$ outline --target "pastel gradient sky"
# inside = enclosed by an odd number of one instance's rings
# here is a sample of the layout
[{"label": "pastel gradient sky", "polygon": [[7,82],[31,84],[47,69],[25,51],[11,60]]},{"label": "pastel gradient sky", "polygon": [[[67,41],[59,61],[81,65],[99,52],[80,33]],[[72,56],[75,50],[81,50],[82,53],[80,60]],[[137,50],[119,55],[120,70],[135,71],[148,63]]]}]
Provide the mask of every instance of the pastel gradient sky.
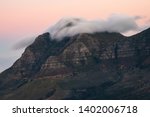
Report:
[{"label": "pastel gradient sky", "polygon": [[89,19],[89,20],[106,18],[112,14],[123,14],[131,16],[139,16],[143,18],[137,22],[139,25],[148,24],[150,23],[150,0],[0,0],[0,72],[5,69],[9,67],[21,54],[24,50],[13,50],[12,48],[14,44],[23,39],[29,37],[33,35],[37,35],[44,31],[45,30],[51,25],[61,18],[70,16],[75,17],[80,17],[84,18]]}]

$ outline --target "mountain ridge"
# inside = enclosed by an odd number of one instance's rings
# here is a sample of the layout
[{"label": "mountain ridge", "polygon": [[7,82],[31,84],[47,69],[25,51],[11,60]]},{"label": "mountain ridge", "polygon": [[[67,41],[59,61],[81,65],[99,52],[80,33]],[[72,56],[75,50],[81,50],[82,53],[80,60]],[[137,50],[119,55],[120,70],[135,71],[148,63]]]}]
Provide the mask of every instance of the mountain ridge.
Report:
[{"label": "mountain ridge", "polygon": [[[130,37],[126,37],[118,33],[114,33],[106,32],[90,34],[86,33],[79,34],[72,37],[66,37],[62,40],[58,41],[51,39],[50,33],[45,33],[37,37],[33,43],[28,47],[26,49],[21,58],[16,61],[11,68],[0,74],[0,99],[137,99],[137,94],[139,97],[139,99],[149,99],[150,95],[148,94],[149,88],[148,82],[149,72],[149,64],[150,44],[149,40],[150,36],[150,28],[136,35]],[[136,90],[134,89],[139,86],[131,80],[133,79],[138,83],[139,78],[136,79],[136,73],[138,73],[138,77],[142,77],[142,83],[140,85],[141,87]],[[146,91],[143,95],[140,90],[146,87]],[[126,89],[123,88],[119,89],[121,84],[125,87],[129,87]],[[125,90],[125,95],[120,93]],[[116,93],[112,93],[114,89]],[[39,84],[39,88],[35,88],[38,86]],[[134,91],[137,92],[134,95]],[[130,92],[131,88],[133,91]],[[116,96],[118,93],[118,97]]]}]

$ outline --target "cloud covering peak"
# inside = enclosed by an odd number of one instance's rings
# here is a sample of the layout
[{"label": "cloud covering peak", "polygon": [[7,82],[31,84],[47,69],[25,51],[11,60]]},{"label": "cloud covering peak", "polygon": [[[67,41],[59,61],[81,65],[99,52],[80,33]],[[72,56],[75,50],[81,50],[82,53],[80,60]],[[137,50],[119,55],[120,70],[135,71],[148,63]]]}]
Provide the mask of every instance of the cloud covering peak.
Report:
[{"label": "cloud covering peak", "polygon": [[[81,18],[71,18],[73,17],[67,18],[63,18],[46,30],[40,33],[42,33],[49,32],[51,36],[52,39],[58,40],[58,41],[63,39],[64,37],[73,36],[77,34],[84,33],[88,33],[103,32],[107,31],[108,32],[118,32],[123,34],[131,33],[130,35],[137,33],[146,29],[150,26],[148,22],[144,25],[139,27],[137,23],[136,24],[137,20],[144,18],[140,16],[132,16],[117,14],[113,14],[106,19],[92,20],[88,20]],[[14,45],[13,49],[17,50],[20,49],[24,48],[30,45],[35,40],[36,36],[33,36],[35,37],[25,39],[18,43]]]},{"label": "cloud covering peak", "polygon": [[140,19],[142,17],[137,16],[131,17],[132,16],[121,15],[113,14],[115,15],[111,15],[111,16],[104,20],[87,20],[80,18],[63,18],[60,20],[54,25],[49,28],[48,31],[51,35],[52,39],[55,39],[60,40],[64,38],[62,37],[73,36],[80,33],[89,33],[102,32],[106,31],[110,32],[114,32],[125,33],[125,32],[138,30],[139,27],[138,26],[136,22],[136,20]]}]

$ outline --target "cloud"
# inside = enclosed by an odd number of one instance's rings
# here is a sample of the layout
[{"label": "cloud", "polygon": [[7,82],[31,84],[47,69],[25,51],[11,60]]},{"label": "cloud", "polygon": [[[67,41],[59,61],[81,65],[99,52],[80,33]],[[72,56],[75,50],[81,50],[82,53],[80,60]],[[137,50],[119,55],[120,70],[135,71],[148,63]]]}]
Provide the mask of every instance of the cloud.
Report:
[{"label": "cloud", "polygon": [[[138,16],[130,16],[118,14],[112,14],[111,16],[104,20],[100,19],[101,20],[88,20],[81,18],[71,18],[73,17],[67,18],[63,18],[60,20],[55,24],[51,26],[45,31],[41,33],[48,32],[49,32],[52,38],[52,39],[61,40],[65,37],[72,36],[73,36],[80,33],[91,33],[108,31],[109,32],[114,32],[125,33],[131,31],[135,31],[135,32],[140,30],[145,29],[145,25],[144,28],[142,28],[137,25],[136,21],[143,18],[144,17]],[[34,42],[35,37],[33,37],[29,39],[25,39],[15,45],[14,45],[13,49],[18,50],[18,49],[22,49],[28,46]]]},{"label": "cloud", "polygon": [[13,48],[15,50],[23,49],[30,45],[34,42],[35,38],[36,37],[29,37],[31,38],[27,38],[22,40],[14,45]]},{"label": "cloud", "polygon": [[89,33],[102,32],[106,31],[111,32],[115,32],[124,33],[130,31],[134,31],[139,29],[138,24],[137,26],[136,20],[138,20],[142,18],[143,17],[137,16],[133,16],[135,17],[124,15],[113,14],[111,16],[104,20],[87,20],[80,18],[64,18],[59,21],[54,25],[50,27],[47,31],[51,34],[52,39],[56,39],[59,40],[63,39],[63,37],[69,36],[73,36],[80,33]]}]

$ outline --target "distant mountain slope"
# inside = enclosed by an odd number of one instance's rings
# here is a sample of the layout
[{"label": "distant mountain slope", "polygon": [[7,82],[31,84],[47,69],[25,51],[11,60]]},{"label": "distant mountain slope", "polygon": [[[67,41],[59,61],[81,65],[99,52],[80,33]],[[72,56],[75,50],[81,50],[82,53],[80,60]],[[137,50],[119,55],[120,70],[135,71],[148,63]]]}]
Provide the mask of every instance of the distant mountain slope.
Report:
[{"label": "distant mountain slope", "polygon": [[114,33],[104,32],[92,34],[79,34],[72,37],[65,37],[62,41],[57,41],[50,38],[50,34],[46,33],[37,37],[34,43],[27,47],[21,58],[16,61],[12,67],[0,74],[0,99],[150,99],[150,28],[140,33],[130,37],[125,37],[118,33]]}]

